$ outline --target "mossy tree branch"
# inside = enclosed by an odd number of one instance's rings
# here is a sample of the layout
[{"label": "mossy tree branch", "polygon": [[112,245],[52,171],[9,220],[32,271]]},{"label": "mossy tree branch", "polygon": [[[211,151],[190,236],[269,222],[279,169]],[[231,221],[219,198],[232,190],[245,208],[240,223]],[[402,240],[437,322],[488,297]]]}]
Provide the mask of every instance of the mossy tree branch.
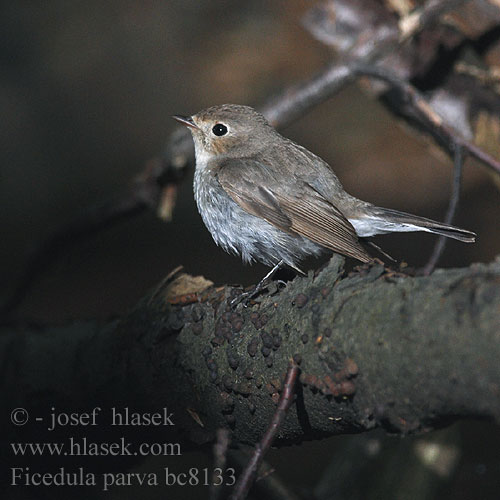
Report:
[{"label": "mossy tree branch", "polygon": [[[1,396],[12,408],[20,406],[39,412],[49,404],[69,408],[115,405],[153,409],[166,406],[175,414],[175,431],[197,444],[211,441],[217,428],[231,427],[234,441],[256,443],[264,433],[275,409],[290,357],[300,364],[301,372],[296,399],[279,431],[277,445],[342,433],[353,433],[381,427],[392,433],[406,434],[431,429],[463,417],[500,418],[500,262],[460,269],[439,270],[429,277],[407,277],[389,272],[379,265],[343,277],[341,257],[334,257],[322,271],[294,279],[286,288],[270,296],[264,296],[253,307],[231,310],[228,306],[232,291],[227,287],[216,289],[182,274],[171,277],[124,318],[102,326],[88,322],[43,330],[3,331],[0,357],[3,369]],[[12,431],[11,424],[1,429]]]}]

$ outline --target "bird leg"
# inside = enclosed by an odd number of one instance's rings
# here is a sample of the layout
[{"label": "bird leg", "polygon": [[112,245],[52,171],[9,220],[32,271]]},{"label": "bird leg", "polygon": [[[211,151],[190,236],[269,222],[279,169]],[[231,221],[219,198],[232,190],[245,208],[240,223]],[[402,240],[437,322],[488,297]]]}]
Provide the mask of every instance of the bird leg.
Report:
[{"label": "bird leg", "polygon": [[284,260],[280,260],[260,281],[252,290],[243,293],[238,296],[231,301],[231,306],[234,307],[243,301],[246,308],[248,301],[260,292],[267,287],[273,276],[280,268],[284,264]]}]

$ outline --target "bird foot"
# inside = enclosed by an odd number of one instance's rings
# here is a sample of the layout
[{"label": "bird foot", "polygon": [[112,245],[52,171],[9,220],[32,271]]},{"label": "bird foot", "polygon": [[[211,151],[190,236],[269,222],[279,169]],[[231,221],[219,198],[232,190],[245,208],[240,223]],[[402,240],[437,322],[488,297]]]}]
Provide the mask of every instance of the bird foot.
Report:
[{"label": "bird foot", "polygon": [[265,289],[266,289],[269,284],[269,279],[263,279],[252,289],[246,292],[244,292],[239,295],[231,300],[230,305],[234,310],[237,306],[241,303],[245,308],[249,306],[252,299]]},{"label": "bird foot", "polygon": [[[275,265],[253,289],[242,293],[236,297],[231,300],[230,305],[233,308],[242,303],[244,307],[248,307],[251,300],[257,295],[265,289],[271,284],[272,278],[276,271],[283,265],[283,261],[281,261]],[[286,283],[281,280],[277,280],[277,286],[282,285],[286,285]]]}]

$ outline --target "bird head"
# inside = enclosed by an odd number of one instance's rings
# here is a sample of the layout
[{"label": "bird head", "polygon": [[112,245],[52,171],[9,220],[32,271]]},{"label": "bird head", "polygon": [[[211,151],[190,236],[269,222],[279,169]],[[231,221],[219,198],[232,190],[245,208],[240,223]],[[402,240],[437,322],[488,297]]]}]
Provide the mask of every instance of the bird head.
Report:
[{"label": "bird head", "polygon": [[268,145],[270,136],[277,134],[262,114],[248,106],[229,104],[225,104],[208,108],[191,116],[174,115],[173,118],[189,128],[193,137],[197,155],[204,155],[209,157],[245,157],[260,150]]}]

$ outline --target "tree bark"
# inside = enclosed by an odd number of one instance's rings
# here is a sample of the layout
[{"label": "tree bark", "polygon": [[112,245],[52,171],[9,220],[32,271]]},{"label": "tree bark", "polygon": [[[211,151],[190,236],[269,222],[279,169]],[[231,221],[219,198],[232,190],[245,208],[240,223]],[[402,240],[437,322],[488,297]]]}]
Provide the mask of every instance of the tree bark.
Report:
[{"label": "tree bark", "polygon": [[[2,399],[9,408],[23,407],[35,414],[48,411],[49,405],[64,409],[121,406],[153,410],[166,406],[173,414],[174,432],[197,444],[211,441],[217,428],[230,427],[234,442],[256,443],[262,436],[274,412],[290,358],[294,358],[301,368],[296,398],[279,433],[276,445],[337,434],[360,432],[378,427],[402,435],[443,426],[456,418],[485,417],[500,421],[500,261],[458,269],[438,270],[428,277],[408,277],[394,273],[378,265],[343,276],[342,258],[334,256],[326,268],[295,279],[282,290],[262,296],[252,307],[231,309],[228,304],[235,291],[229,287],[215,288],[205,281],[179,274],[170,277],[124,318],[102,325],[87,321],[64,326],[10,331],[5,328],[1,337]],[[12,432],[12,425],[2,425],[3,433]]]}]

